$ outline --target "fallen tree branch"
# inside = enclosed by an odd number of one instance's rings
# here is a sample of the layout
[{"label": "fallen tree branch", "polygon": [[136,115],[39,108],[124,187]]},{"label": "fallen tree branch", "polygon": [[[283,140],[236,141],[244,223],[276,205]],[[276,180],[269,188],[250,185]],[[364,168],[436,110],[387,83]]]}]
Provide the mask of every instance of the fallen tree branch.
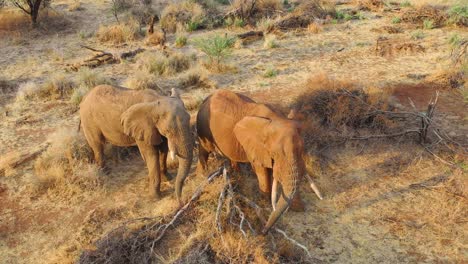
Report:
[{"label": "fallen tree branch", "polygon": [[97,49],[84,45],[80,45],[81,47],[92,51],[98,53],[91,57],[81,62],[73,64],[67,64],[70,70],[77,71],[82,67],[96,68],[102,65],[109,64],[120,63],[122,60],[131,58],[144,51],[146,49],[139,48],[134,50],[123,52],[117,55],[106,51]]},{"label": "fallen tree branch", "polygon": [[0,161],[0,172],[3,173],[8,169],[17,167],[33,159],[47,149],[50,144],[51,143],[47,142],[31,150],[27,150],[23,152],[18,153],[6,154],[7,157],[3,157]]}]

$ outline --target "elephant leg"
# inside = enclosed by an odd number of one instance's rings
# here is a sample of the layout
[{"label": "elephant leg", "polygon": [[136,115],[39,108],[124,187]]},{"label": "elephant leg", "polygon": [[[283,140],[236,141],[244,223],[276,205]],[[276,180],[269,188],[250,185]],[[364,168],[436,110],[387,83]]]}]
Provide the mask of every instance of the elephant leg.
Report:
[{"label": "elephant leg", "polygon": [[101,169],[105,169],[105,164],[103,156],[104,142],[103,135],[99,132],[93,132],[88,129],[87,130],[85,126],[83,126],[83,131],[88,143],[93,151],[94,155],[94,159],[95,161]]},{"label": "elephant leg", "polygon": [[149,191],[150,197],[154,197],[160,200],[161,194],[160,190],[161,176],[160,166],[159,151],[151,144],[147,143],[143,141],[136,141],[141,154],[148,167]]},{"label": "elephant leg", "polygon": [[197,170],[199,173],[203,173],[207,171],[208,167],[207,163],[209,155],[209,152],[201,145],[203,144],[199,144],[199,155],[198,159]]},{"label": "elephant leg", "polygon": [[170,181],[171,179],[168,174],[167,171],[167,163],[168,149],[168,145],[167,140],[165,140],[158,146],[159,156],[159,157],[161,172],[164,177],[167,181]]},{"label": "elephant leg", "polygon": [[292,199],[290,207],[291,211],[298,212],[304,212],[305,210],[305,206],[303,201],[301,198],[299,188],[295,193]]},{"label": "elephant leg", "polygon": [[272,180],[268,168],[262,167],[264,166],[252,164],[252,168],[253,167],[258,179],[259,187],[262,193],[268,195],[268,197],[271,192]]}]

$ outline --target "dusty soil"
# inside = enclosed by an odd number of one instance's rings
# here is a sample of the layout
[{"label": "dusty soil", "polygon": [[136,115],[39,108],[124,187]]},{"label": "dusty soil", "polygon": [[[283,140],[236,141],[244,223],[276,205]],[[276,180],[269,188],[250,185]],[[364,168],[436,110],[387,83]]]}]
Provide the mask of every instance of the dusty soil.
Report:
[{"label": "dusty soil", "polygon": [[[316,150],[306,150],[314,161],[310,171],[326,197],[320,202],[305,186],[301,187],[306,207],[306,212],[287,212],[279,224],[292,237],[304,244],[318,263],[466,263],[468,238],[466,190],[468,167],[466,151],[455,155],[456,166],[449,166],[430,154],[415,141],[405,138],[392,141],[381,140],[356,142],[328,148],[316,156]],[[425,37],[415,41],[424,47],[425,52],[407,52],[381,56],[375,52],[376,39],[382,35],[392,38],[396,34],[378,33],[380,28],[392,24],[391,20],[398,12],[376,12],[364,11],[364,19],[324,25],[322,33],[314,34],[304,30],[289,31],[277,36],[278,48],[264,48],[262,40],[235,49],[227,62],[234,70],[224,73],[208,73],[208,77],[215,87],[245,93],[259,101],[287,106],[301,91],[302,84],[313,74],[326,74],[333,78],[345,79],[388,90],[391,102],[401,111],[413,111],[408,99],[412,100],[418,110],[424,111],[436,89],[423,79],[451,67],[449,39],[454,33],[467,38],[466,28],[448,27],[424,30]],[[105,178],[100,191],[67,192],[54,190],[35,191],[35,173],[32,160],[16,168],[7,168],[0,176],[0,258],[2,263],[73,263],[82,251],[93,247],[93,242],[126,220],[147,216],[166,215],[178,206],[172,197],[173,183],[163,182],[164,199],[156,202],[145,196],[147,185],[145,164],[136,152],[126,159],[113,161],[111,171]],[[91,54],[78,45],[83,44],[118,52],[144,46],[142,39],[119,46],[99,43],[93,35],[101,24],[115,24],[108,1],[79,1],[83,9],[71,12],[67,9],[74,1],[53,1],[52,7],[66,20],[65,26],[35,31],[22,30],[1,32],[0,77],[13,83],[14,90],[0,95],[0,160],[14,153],[26,151],[45,142],[51,133],[60,128],[77,128],[79,115],[68,100],[31,101],[20,109],[15,107],[16,86],[25,81],[44,82],[52,73],[64,71],[66,64],[82,60]],[[447,87],[442,89],[435,117],[445,128],[448,135],[466,148],[468,141],[467,101],[456,88]],[[119,83],[138,71],[134,62],[102,66],[92,70]],[[222,29],[188,32],[189,39],[217,33],[239,33],[249,29]],[[175,34],[168,35],[169,48],[204,59],[203,54],[191,45],[178,49],[174,47]],[[195,163],[184,196],[188,197],[203,179],[195,176]],[[183,98],[188,100],[208,95],[212,89],[185,90]],[[402,25],[403,32],[397,37],[410,40],[414,27]],[[160,252],[161,262],[169,262],[174,252]],[[264,77],[264,71],[272,66],[278,74],[271,78]],[[250,172],[245,184],[255,186],[257,182]],[[161,80],[162,88],[169,88],[171,80]],[[269,202],[256,197],[261,205],[268,209]],[[166,3],[159,2],[153,6],[159,11]],[[71,79],[77,73],[66,73]],[[345,5],[338,8],[349,8],[353,5]]]}]

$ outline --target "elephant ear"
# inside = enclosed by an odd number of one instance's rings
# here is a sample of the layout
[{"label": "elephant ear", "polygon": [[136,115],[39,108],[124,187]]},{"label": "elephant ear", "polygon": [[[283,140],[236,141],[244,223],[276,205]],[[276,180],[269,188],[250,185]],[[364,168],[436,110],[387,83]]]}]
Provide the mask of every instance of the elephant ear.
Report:
[{"label": "elephant ear", "polygon": [[271,120],[266,118],[260,117],[249,116],[244,118],[235,125],[234,129],[234,133],[237,139],[243,148],[246,154],[249,161],[255,164],[258,164],[264,167],[272,168],[272,157],[266,141],[267,139],[270,123],[271,125]]},{"label": "elephant ear", "polygon": [[125,111],[121,116],[121,123],[123,127],[125,134],[137,140],[148,142],[150,142],[154,145],[160,144],[162,142],[160,134],[156,127],[154,112],[155,103],[140,103],[132,106]]}]

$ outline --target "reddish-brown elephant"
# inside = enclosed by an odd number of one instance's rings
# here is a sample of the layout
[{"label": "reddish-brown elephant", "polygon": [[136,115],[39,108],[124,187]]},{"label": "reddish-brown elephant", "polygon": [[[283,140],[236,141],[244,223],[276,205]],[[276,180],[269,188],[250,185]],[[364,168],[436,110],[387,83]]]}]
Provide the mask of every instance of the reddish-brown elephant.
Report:
[{"label": "reddish-brown elephant", "polygon": [[[199,143],[199,169],[206,170],[209,153],[216,152],[226,157],[233,162],[250,162],[257,176],[260,190],[265,193],[271,193],[271,199],[273,210],[262,232],[267,233],[289,206],[293,199],[300,201],[300,197],[296,193],[300,179],[306,172],[303,157],[304,150],[302,138],[300,132],[300,126],[296,121],[288,119],[267,105],[257,103],[243,95],[224,90],[218,90],[211,95],[202,103],[197,116],[197,128]],[[321,195],[312,181],[311,185],[321,200]]]}]

